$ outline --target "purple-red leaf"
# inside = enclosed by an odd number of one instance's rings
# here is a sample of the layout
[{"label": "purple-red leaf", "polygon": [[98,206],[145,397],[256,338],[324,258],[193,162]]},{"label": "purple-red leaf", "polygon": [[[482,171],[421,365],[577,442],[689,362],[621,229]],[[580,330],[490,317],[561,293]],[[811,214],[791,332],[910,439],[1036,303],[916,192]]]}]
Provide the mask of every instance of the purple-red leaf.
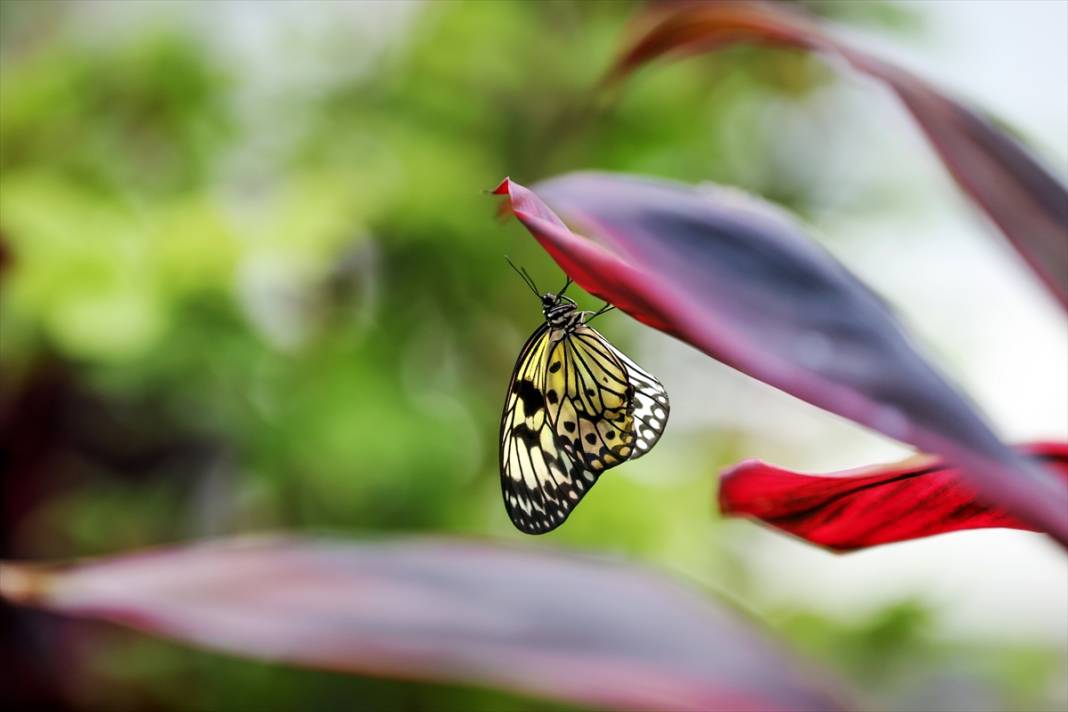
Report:
[{"label": "purple-red leaf", "polygon": [[213,649],[280,662],[371,675],[483,685],[604,708],[647,710],[830,710],[843,708],[822,678],[758,634],[740,618],[702,596],[644,570],[587,558],[452,540],[417,540],[361,543],[286,538],[220,542],[161,550],[59,568],[13,563],[0,565],[0,594],[11,600],[68,614],[113,621]]},{"label": "purple-red leaf", "polygon": [[780,3],[722,2],[671,5],[651,13],[646,25],[627,46],[610,77],[617,79],[656,57],[712,51],[733,43],[766,43],[806,49],[842,58],[857,70],[886,83],[896,93],[927,136],[956,181],[1001,230],[1062,305],[1068,309],[1068,189],[1039,164],[1016,141],[973,110],[910,73],[837,40],[809,18]]},{"label": "purple-red leaf", "polygon": [[[721,361],[804,400],[956,463],[978,493],[1068,545],[1068,485],[1000,442],[969,402],[918,354],[886,305],[781,211],[753,197],[721,189],[697,189],[673,182],[607,174],[570,174],[536,186],[538,194],[506,179],[495,192],[509,196],[510,208],[547,251],[580,286],[648,324],[676,336]],[[567,228],[553,210],[592,238],[581,237]]]},{"label": "purple-red leaf", "polygon": [[[997,527],[1034,530],[1033,526],[982,500],[954,468],[938,458],[922,457],[899,463],[869,467],[826,475],[806,475],[778,468],[756,460],[745,461],[723,473],[719,493],[720,510],[726,515],[751,517],[810,542],[841,552],[960,530]],[[1037,443],[1020,447],[1022,451],[1068,480],[1068,443]]]}]

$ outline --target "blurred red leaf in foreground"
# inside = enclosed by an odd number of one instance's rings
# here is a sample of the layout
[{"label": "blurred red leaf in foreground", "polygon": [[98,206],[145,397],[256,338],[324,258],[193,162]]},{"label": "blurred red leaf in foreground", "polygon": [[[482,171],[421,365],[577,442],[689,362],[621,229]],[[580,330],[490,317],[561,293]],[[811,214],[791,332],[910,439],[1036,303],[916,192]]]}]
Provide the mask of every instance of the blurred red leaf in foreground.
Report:
[{"label": "blurred red leaf in foreground", "polygon": [[[673,335],[725,363],[804,400],[956,463],[979,494],[1068,545],[1068,485],[999,441],[970,403],[919,355],[887,305],[810,238],[783,211],[759,199],[734,191],[617,174],[575,173],[537,184],[536,193],[506,179],[495,191],[508,197],[508,207],[576,283],[641,321]],[[586,236],[570,231],[557,212]]]},{"label": "blurred red leaf in foreground", "polygon": [[811,18],[783,3],[726,2],[678,3],[656,7],[640,20],[638,28],[609,77],[615,81],[655,58],[710,52],[734,43],[761,43],[807,49],[843,59],[856,70],[885,83],[896,93],[928,138],[957,183],[1002,231],[1063,307],[1068,308],[1068,190],[1009,135],[994,126],[980,114],[911,73],[837,40]]},{"label": "blurred red leaf in foreground", "polygon": [[[870,467],[824,475],[809,475],[778,468],[756,460],[745,461],[723,473],[719,494],[720,509],[726,515],[751,517],[813,543],[842,552],[959,530],[1000,527],[1034,530],[1033,526],[980,499],[956,469],[938,458],[923,457],[888,465]],[[1022,446],[1020,450],[1059,474],[1068,483],[1068,443],[1037,443]]]},{"label": "blurred red leaf in foreground", "polygon": [[208,648],[285,663],[371,675],[483,685],[604,708],[646,710],[842,710],[841,698],[824,675],[797,661],[732,612],[651,572],[591,558],[454,540],[356,542],[281,538],[209,542],[60,567],[8,562],[0,566],[0,593],[9,600],[71,615],[113,621]]}]

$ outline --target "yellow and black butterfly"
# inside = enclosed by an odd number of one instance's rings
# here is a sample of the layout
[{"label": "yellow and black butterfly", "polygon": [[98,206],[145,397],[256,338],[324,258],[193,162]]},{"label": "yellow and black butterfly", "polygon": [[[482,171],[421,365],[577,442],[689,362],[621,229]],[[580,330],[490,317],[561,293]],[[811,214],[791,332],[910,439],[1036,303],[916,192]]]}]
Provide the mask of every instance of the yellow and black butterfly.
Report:
[{"label": "yellow and black butterfly", "polygon": [[540,295],[529,274],[512,266],[541,300],[545,319],[523,346],[509,384],[500,430],[500,460],[502,492],[506,509],[515,527],[528,534],[543,534],[559,526],[605,470],[646,454],[660,438],[669,415],[668,397],[660,382],[611,345],[600,333],[588,326],[588,322],[611,308],[608,304],[598,312],[579,311],[575,302],[563,294],[571,283],[570,278],[558,293]]}]

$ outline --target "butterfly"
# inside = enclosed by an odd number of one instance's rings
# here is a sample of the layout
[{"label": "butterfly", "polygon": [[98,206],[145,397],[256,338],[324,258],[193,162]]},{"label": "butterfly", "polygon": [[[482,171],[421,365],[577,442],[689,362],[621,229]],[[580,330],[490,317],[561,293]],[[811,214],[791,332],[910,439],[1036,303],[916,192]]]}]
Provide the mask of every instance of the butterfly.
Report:
[{"label": "butterfly", "polygon": [[569,278],[560,292],[540,294],[529,274],[511,265],[540,299],[545,320],[533,333],[522,348],[508,388],[500,429],[500,465],[502,492],[506,510],[517,529],[529,534],[542,534],[559,527],[604,471],[646,454],[660,438],[669,415],[668,395],[659,381],[610,344],[589,322],[612,307],[608,305],[596,312],[578,310],[576,302],[563,294],[571,283]]}]

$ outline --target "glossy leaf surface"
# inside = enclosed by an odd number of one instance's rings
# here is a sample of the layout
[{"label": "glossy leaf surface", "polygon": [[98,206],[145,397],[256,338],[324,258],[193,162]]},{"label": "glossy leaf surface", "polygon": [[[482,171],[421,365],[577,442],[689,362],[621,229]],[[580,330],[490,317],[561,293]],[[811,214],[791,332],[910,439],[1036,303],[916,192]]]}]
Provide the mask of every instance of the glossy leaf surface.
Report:
[{"label": "glossy leaf surface", "polygon": [[[936,458],[915,458],[905,462],[822,475],[801,474],[754,460],[742,462],[722,475],[718,502],[723,514],[750,517],[811,542],[834,550],[847,551],[959,530],[998,527],[1033,530],[1033,526],[980,499],[957,469]],[[1038,443],[1021,447],[1022,451],[1068,480],[1068,443]]]},{"label": "glossy leaf surface", "polygon": [[[748,195],[717,188],[696,188],[668,181],[610,174],[576,173],[538,184],[536,193],[506,179],[495,191],[508,196],[510,209],[554,259],[580,286],[650,325],[671,334],[731,366],[813,404],[956,463],[979,494],[1066,543],[1068,539],[1068,485],[999,441],[971,403],[920,355],[887,305],[804,233],[798,224],[777,208]],[[557,213],[583,234],[567,228]]]},{"label": "glossy leaf surface", "polygon": [[674,4],[655,9],[625,48],[610,78],[618,79],[655,58],[713,51],[735,43],[761,43],[807,49],[845,60],[854,69],[883,82],[896,93],[928,139],[957,183],[999,228],[1059,302],[1068,309],[1068,189],[1027,152],[1014,138],[990,122],[985,116],[913,74],[840,41],[812,19],[781,3],[724,2]]},{"label": "glossy leaf surface", "polygon": [[273,661],[370,675],[484,685],[603,708],[653,710],[783,710],[842,709],[823,677],[792,658],[729,610],[660,576],[639,569],[595,559],[454,540],[416,540],[364,543],[286,538],[219,542],[128,555],[62,568],[9,563],[0,568],[0,591],[10,600],[73,615],[117,622],[205,647]]}]

